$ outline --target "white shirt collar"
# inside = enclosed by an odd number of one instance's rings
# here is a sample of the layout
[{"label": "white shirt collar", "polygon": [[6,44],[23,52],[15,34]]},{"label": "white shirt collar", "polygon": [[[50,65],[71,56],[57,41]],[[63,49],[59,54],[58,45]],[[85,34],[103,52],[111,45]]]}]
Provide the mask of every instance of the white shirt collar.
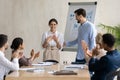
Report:
[{"label": "white shirt collar", "polygon": [[48,32],[51,34],[57,34],[58,32],[57,31],[54,33],[50,31]]},{"label": "white shirt collar", "polygon": [[1,51],[0,50],[0,55],[4,56],[5,54]]}]

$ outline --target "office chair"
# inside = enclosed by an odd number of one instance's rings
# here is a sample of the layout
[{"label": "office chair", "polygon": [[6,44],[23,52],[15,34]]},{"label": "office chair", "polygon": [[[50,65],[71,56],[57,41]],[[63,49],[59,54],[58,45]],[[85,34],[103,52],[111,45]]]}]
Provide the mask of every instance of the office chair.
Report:
[{"label": "office chair", "polygon": [[117,80],[120,80],[120,68],[119,70],[111,71],[111,72],[107,74],[106,79],[107,80],[114,80],[115,76],[117,76]]},{"label": "office chair", "polygon": [[56,60],[51,60],[53,59],[49,60],[45,60],[44,62],[51,62],[55,64],[60,63]]}]

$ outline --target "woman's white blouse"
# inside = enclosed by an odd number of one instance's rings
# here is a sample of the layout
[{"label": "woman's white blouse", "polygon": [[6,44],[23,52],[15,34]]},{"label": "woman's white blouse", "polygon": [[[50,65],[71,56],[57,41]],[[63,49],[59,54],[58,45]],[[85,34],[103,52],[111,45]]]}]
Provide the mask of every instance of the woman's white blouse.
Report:
[{"label": "woman's white blouse", "polygon": [[[57,31],[54,33],[50,31],[43,33],[42,38],[42,45],[48,37],[51,36],[56,35],[54,36],[58,37],[58,40],[61,45],[62,48],[64,41],[63,33],[62,35],[61,33]],[[53,40],[52,39],[49,43],[49,46],[56,46],[57,45],[55,41]]]}]

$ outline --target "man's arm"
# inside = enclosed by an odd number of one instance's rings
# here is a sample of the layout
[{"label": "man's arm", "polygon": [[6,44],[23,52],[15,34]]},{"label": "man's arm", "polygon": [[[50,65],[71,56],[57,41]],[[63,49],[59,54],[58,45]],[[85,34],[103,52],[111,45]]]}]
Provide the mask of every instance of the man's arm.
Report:
[{"label": "man's arm", "polygon": [[91,26],[89,30],[90,30],[89,39],[89,49],[92,50],[96,45],[96,37],[97,33],[95,27],[95,26]]},{"label": "man's arm", "polygon": [[10,61],[6,58],[2,56],[0,58],[0,62],[3,66],[7,67],[11,70],[19,70],[18,58],[13,58],[12,62]]},{"label": "man's arm", "polygon": [[98,71],[105,69],[108,63],[108,58],[107,57],[103,57],[99,60],[98,60],[95,58],[91,58],[89,62],[89,70],[92,71],[96,71],[100,70]]},{"label": "man's arm", "polygon": [[65,41],[65,46],[69,47],[74,45],[78,43],[78,39],[75,39],[77,40],[66,42]]}]

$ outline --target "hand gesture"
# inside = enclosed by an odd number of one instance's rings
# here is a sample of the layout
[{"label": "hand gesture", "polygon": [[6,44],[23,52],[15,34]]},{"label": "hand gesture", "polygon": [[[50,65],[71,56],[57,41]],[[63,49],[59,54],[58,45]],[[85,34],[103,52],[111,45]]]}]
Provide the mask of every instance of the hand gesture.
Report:
[{"label": "hand gesture", "polygon": [[12,58],[18,58],[19,59],[23,57],[23,52],[20,52],[20,50],[18,50],[14,51],[14,53],[12,54]]},{"label": "hand gesture", "polygon": [[34,59],[40,56],[40,52],[37,52],[34,57]]},{"label": "hand gesture", "polygon": [[94,49],[93,48],[91,52],[88,48],[88,46],[84,40],[81,41],[81,42],[83,50],[86,56],[87,55],[90,57],[96,56],[100,53],[99,49],[100,51],[100,45],[98,43]]},{"label": "hand gesture", "polygon": [[58,42],[58,39],[54,34],[53,37],[52,37],[55,42]]},{"label": "hand gesture", "polygon": [[31,57],[34,56],[35,56],[34,49],[32,49],[30,53]]},{"label": "hand gesture", "polygon": [[48,36],[50,37],[47,37],[46,41],[47,43],[52,40],[52,36]]},{"label": "hand gesture", "polygon": [[81,43],[83,50],[85,54],[85,56],[87,56],[92,57],[92,53],[88,48],[88,47],[87,43],[83,40],[82,39]]},{"label": "hand gesture", "polygon": [[99,49],[100,51],[100,45],[98,43],[96,46],[92,51],[92,55],[95,56],[99,55],[100,53]]},{"label": "hand gesture", "polygon": [[19,59],[23,57],[23,52],[19,52]]}]

